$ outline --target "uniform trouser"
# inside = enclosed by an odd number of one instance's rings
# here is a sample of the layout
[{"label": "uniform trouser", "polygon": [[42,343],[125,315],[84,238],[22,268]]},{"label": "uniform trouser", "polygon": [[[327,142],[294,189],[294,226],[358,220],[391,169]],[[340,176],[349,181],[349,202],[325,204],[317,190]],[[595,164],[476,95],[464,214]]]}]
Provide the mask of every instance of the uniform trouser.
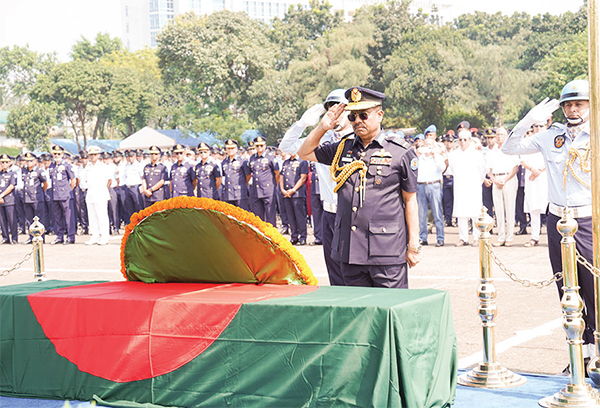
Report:
[{"label": "uniform trouser", "polygon": [[323,245],[324,257],[331,287],[332,286],[344,286],[344,280],[341,273],[340,266],[340,262],[333,259],[332,256],[332,244],[334,233],[334,229],[336,214],[327,211],[323,211],[322,219]]},{"label": "uniform trouser", "polygon": [[55,232],[57,237],[56,240],[62,242],[66,233],[68,235],[67,239],[73,242],[75,241],[74,227],[72,224],[72,200],[68,199],[60,201],[55,200],[52,204],[55,221]]},{"label": "uniform trouser", "polygon": [[[280,189],[281,188],[276,188],[275,192],[276,199],[276,203],[279,214],[282,222],[282,226],[286,227],[287,226],[291,226],[291,219],[294,215],[287,212],[287,207],[284,203],[284,198],[283,194]],[[276,226],[275,224],[272,225]]]},{"label": "uniform trouser", "polygon": [[320,197],[320,194],[311,194],[311,204],[313,224],[313,231],[315,242],[323,242],[322,231],[322,224],[323,208],[323,204]]},{"label": "uniform trouser", "polygon": [[251,212],[251,204],[250,199],[247,192],[242,192],[243,197],[239,200],[239,207],[247,211]]},{"label": "uniform trouser", "polygon": [[107,242],[109,238],[110,226],[108,212],[108,205],[106,201],[102,201],[95,203],[86,203],[89,217],[90,240],[93,242]]},{"label": "uniform trouser", "polygon": [[115,189],[117,194],[117,199],[118,205],[117,209],[118,215],[118,223],[119,227],[122,220],[127,224],[129,223],[129,218],[127,217],[126,204],[125,206],[126,200],[126,186],[120,186]]},{"label": "uniform trouser", "polygon": [[483,205],[487,210],[488,215],[493,218],[494,218],[494,204],[493,199],[492,186],[488,187],[484,184],[482,184],[482,201]]},{"label": "uniform trouser", "polygon": [[[577,272],[579,289],[579,293],[584,303],[583,318],[586,325],[583,335],[583,340],[585,344],[593,344],[594,340],[593,333],[595,326],[594,276],[582,265],[577,262]],[[563,236],[556,230],[556,225],[560,218],[555,215],[550,213],[547,218],[548,250],[553,273],[559,272],[563,270],[562,264],[561,247],[560,242]],[[578,228],[574,236],[576,243],[576,247],[580,254],[591,263],[593,258],[592,217],[577,218]],[[562,287],[565,281],[561,280],[556,282],[560,299],[563,295]]]},{"label": "uniform trouser", "polygon": [[497,223],[498,223],[498,242],[512,242],[514,233],[515,208],[516,202],[516,196],[518,185],[518,181],[516,177],[513,177],[506,182],[503,188],[499,188],[495,185],[492,186],[493,199]]},{"label": "uniform trouser", "polygon": [[17,225],[15,205],[0,205],[0,227],[2,231],[2,236],[4,241],[11,242],[18,242],[18,230]]},{"label": "uniform trouser", "polygon": [[[38,216],[41,220],[42,218],[41,214],[43,210],[43,203],[35,202],[37,203],[24,203],[24,210],[26,222],[30,227],[33,222],[33,217]],[[33,235],[29,233],[29,238],[33,240]]]},{"label": "uniform trouser", "polygon": [[109,224],[116,233],[118,233],[120,225],[120,222],[118,210],[118,202],[117,193],[116,189],[111,187],[109,190],[110,199],[107,204],[107,208],[109,219]]},{"label": "uniform trouser", "polygon": [[134,185],[130,186],[125,186],[125,197],[126,217],[128,221],[134,212],[139,212],[141,208],[140,204],[140,200],[139,185]]},{"label": "uniform trouser", "polygon": [[252,212],[256,215],[262,220],[270,223],[274,226],[276,226],[276,221],[274,200],[274,196],[262,197],[264,198],[251,197],[251,204]]},{"label": "uniform trouser", "polygon": [[307,218],[306,197],[302,197],[300,198],[283,198],[282,201],[287,214],[291,229],[290,235],[292,241],[306,241],[307,235]]},{"label": "uniform trouser", "polygon": [[24,192],[21,188],[15,191],[15,215],[17,222],[18,229],[25,233],[26,229],[26,224],[24,208]]},{"label": "uniform trouser", "polygon": [[525,191],[524,187],[518,187],[516,195],[515,214],[515,221],[518,222],[519,230],[525,230],[527,226],[528,221],[527,220],[527,216],[524,210]]},{"label": "uniform trouser", "polygon": [[450,225],[452,222],[453,203],[454,199],[453,180],[453,176],[444,176],[443,179],[443,197],[442,197],[444,213],[444,217],[446,224]]},{"label": "uniform trouser", "polygon": [[473,237],[475,241],[479,238],[480,232],[476,227],[477,217],[457,217],[458,230],[459,236],[459,240],[469,243],[469,231],[468,222],[469,218],[471,219],[473,228]]},{"label": "uniform trouser", "polygon": [[539,242],[541,230],[541,212],[538,208],[538,210],[530,210],[529,215],[530,213],[531,227],[531,239]]},{"label": "uniform trouser", "polygon": [[44,203],[45,210],[44,213],[44,217],[41,223],[45,226],[46,232],[54,232],[54,224],[55,226],[53,211],[53,202],[51,197],[45,196]]},{"label": "uniform trouser", "polygon": [[355,265],[341,262],[341,270],[345,286],[377,287],[396,288],[408,288],[407,263],[396,265]]},{"label": "uniform trouser", "polygon": [[87,210],[86,201],[87,190],[84,190],[78,187],[74,189],[75,202],[76,212],[76,217],[77,221],[85,231],[88,229],[89,223]]},{"label": "uniform trouser", "polygon": [[444,242],[444,221],[442,217],[442,209],[441,205],[442,197],[442,191],[440,183],[433,183],[431,184],[417,184],[417,193],[419,220],[420,240],[427,242],[428,232],[427,219],[428,213],[428,209],[430,206],[435,225],[437,242]]}]

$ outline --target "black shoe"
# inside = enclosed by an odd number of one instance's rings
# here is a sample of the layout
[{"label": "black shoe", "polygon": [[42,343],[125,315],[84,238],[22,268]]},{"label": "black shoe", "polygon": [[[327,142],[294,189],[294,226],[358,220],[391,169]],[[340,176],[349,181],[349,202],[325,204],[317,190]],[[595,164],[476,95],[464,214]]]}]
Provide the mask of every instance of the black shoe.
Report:
[{"label": "black shoe", "polygon": [[436,247],[443,247],[444,245],[444,241],[438,241],[436,245]]},{"label": "black shoe", "polygon": [[13,245],[14,245],[19,243],[15,240],[13,241],[11,241],[10,244]]},{"label": "black shoe", "polygon": [[50,245],[62,244],[65,242],[62,240],[56,239],[56,240],[51,242]]},{"label": "black shoe", "polygon": [[68,245],[75,244],[75,242],[70,240],[67,240],[63,242],[63,245]]},{"label": "black shoe", "polygon": [[21,243],[23,244],[27,244],[25,245],[30,244],[32,243],[32,239],[29,239],[23,242]]},{"label": "black shoe", "polygon": [[446,222],[445,225],[447,227],[452,227],[452,225],[453,227],[452,222]]},{"label": "black shoe", "polygon": [[296,240],[292,240],[289,242],[293,245],[295,245],[300,241]]},{"label": "black shoe", "polygon": [[428,244],[428,242],[423,240],[420,240],[419,242],[421,246],[427,246]]},{"label": "black shoe", "polygon": [[515,232],[515,235],[527,235],[527,231],[525,227],[524,229],[520,229],[519,231]]},{"label": "black shoe", "polygon": [[314,241],[309,244],[315,246],[322,245],[324,244],[320,241]]},{"label": "black shoe", "polygon": [[299,246],[303,246],[306,245],[306,240],[301,240],[297,242],[298,247]]},{"label": "black shoe", "polygon": [[7,244],[9,244],[9,241],[7,240],[2,240],[0,243],[0,245]]},{"label": "black shoe", "polygon": [[289,235],[290,231],[289,233],[289,228],[285,227],[282,227],[279,232],[283,235]]}]

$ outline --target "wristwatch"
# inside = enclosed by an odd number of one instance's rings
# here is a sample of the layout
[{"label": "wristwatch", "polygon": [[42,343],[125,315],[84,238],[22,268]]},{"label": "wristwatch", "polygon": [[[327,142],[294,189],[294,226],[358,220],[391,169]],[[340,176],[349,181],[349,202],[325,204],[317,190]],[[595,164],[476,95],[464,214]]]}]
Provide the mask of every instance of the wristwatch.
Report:
[{"label": "wristwatch", "polygon": [[414,252],[418,254],[420,254],[422,249],[422,245],[419,244],[418,246],[414,247],[407,245],[407,250]]}]

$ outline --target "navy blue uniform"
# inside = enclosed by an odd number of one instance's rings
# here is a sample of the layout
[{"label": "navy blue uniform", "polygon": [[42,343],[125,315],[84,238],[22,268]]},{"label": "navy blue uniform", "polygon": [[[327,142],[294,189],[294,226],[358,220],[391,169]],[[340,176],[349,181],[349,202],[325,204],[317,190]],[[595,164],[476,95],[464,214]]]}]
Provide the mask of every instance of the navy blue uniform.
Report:
[{"label": "navy blue uniform", "polygon": [[217,187],[216,180],[222,176],[220,167],[217,164],[208,162],[204,163],[200,162],[194,167],[194,179],[197,180],[196,191],[196,196],[201,197],[214,199],[218,199]]},{"label": "navy blue uniform", "polygon": [[246,182],[246,176],[250,175],[250,170],[245,161],[238,156],[236,156],[232,159],[226,157],[221,164],[222,173],[224,178],[221,190],[222,190],[221,197],[222,200],[230,204],[237,206],[246,210],[250,210],[248,207],[248,192]]},{"label": "navy blue uniform", "polygon": [[55,223],[56,242],[62,242],[66,233],[68,242],[75,242],[75,235],[76,227],[74,224],[74,215],[72,211],[70,200],[73,198],[72,191],[70,184],[70,180],[75,178],[75,175],[70,164],[63,160],[61,162],[51,164],[49,170],[52,183],[52,189],[53,211]]},{"label": "navy blue uniform", "polygon": [[[16,175],[14,172],[6,170],[0,170],[0,194],[3,198],[4,202],[0,204],[0,227],[2,230],[3,243],[17,242],[18,238],[17,223],[15,211],[15,188],[17,181]],[[10,186],[14,186],[10,193],[5,193]]]},{"label": "navy blue uniform", "polygon": [[[31,171],[27,168],[22,170],[22,176],[24,185],[23,190],[23,195],[24,209],[26,221],[30,226],[33,222],[33,218],[36,216],[43,220],[44,204],[44,196],[43,183],[46,182],[46,178],[42,172],[36,166]],[[33,237],[30,233],[29,237],[32,239]]]},{"label": "navy blue uniform", "polygon": [[194,196],[194,191],[192,181],[194,177],[194,172],[192,164],[185,162],[181,164],[176,162],[172,165],[170,174],[171,184],[171,197],[186,196]]},{"label": "navy blue uniform", "polygon": [[[287,214],[291,229],[291,239],[292,243],[302,242],[305,243],[307,235],[307,208],[306,204],[307,190],[305,183],[289,198],[283,197],[283,204],[285,205]],[[283,162],[280,182],[285,190],[290,190],[294,188],[303,175],[308,176],[308,162],[295,158],[286,160]]]},{"label": "navy blue uniform", "polygon": [[272,156],[265,155],[259,156],[255,154],[250,157],[246,164],[250,170],[252,175],[252,183],[249,187],[250,202],[252,212],[264,221],[271,223],[274,226],[276,226],[276,216],[274,198],[276,182],[275,172],[279,171],[279,166]]},{"label": "navy blue uniform", "polygon": [[338,204],[332,248],[332,258],[341,262],[342,275],[347,286],[408,287],[406,256],[407,244],[407,231],[402,192],[415,193],[417,189],[417,175],[418,161],[415,151],[401,138],[394,136],[386,136],[382,131],[366,148],[358,138],[345,139],[338,143],[318,146],[314,152],[319,162],[326,164],[331,164],[340,143],[344,143],[344,148],[338,166],[342,166],[354,160],[361,160],[367,164],[365,200],[360,207],[360,179],[358,171],[354,172],[338,191]]},{"label": "navy blue uniform", "polygon": [[[143,171],[142,180],[145,181],[147,190],[151,188],[162,180],[167,181],[169,180],[168,171],[166,167],[161,163],[154,164],[150,163],[145,166]],[[146,208],[156,202],[161,201],[167,198],[167,194],[166,189],[167,187],[164,183],[162,186],[154,191],[149,198],[144,192],[143,196]]]}]

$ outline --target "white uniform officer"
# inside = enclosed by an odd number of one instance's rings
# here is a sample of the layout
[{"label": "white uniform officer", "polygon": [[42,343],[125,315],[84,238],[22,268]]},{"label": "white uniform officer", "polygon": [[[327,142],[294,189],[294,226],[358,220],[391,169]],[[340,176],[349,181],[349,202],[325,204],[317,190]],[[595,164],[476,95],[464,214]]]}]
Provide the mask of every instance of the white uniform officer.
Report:
[{"label": "white uniform officer", "polygon": [[[562,270],[562,264],[560,242],[562,238],[555,226],[567,208],[578,222],[578,229],[574,236],[577,249],[585,259],[591,261],[593,256],[592,225],[591,160],[589,117],[589,82],[584,80],[574,80],[565,85],[561,93],[560,102],[546,99],[531,110],[515,127],[502,147],[502,151],[508,154],[527,154],[539,152],[543,154],[548,175],[548,188],[549,210],[547,222],[549,256],[554,274]],[[581,296],[586,306],[583,311],[586,327],[583,336],[584,346],[584,357],[588,357],[593,353],[595,320],[594,295],[594,280],[592,274],[584,267],[578,264],[578,276]],[[553,124],[549,129],[526,138],[522,137],[532,124],[546,121],[560,105],[567,120],[566,124]],[[557,282],[560,297],[562,297],[562,282]]]}]

